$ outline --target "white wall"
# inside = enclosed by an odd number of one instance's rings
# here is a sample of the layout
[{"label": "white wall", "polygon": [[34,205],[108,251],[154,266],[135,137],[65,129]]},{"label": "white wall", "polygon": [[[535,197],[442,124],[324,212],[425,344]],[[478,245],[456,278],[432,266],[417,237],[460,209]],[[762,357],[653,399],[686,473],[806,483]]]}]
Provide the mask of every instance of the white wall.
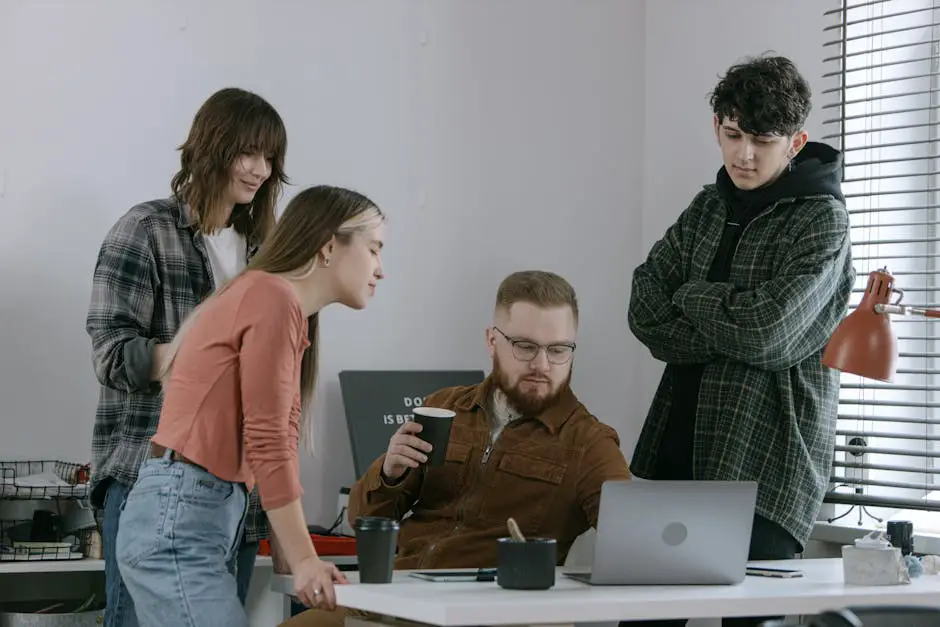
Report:
[{"label": "white wall", "polygon": [[[735,0],[652,0],[646,3],[645,26],[646,50],[644,141],[642,223],[642,246],[645,253],[687,206],[702,185],[714,182],[721,160],[712,125],[713,116],[708,101],[709,94],[727,69],[747,56],[769,51],[789,57],[811,85],[816,100],[806,127],[812,139],[819,139],[823,133],[822,90],[832,85],[821,77],[824,72],[822,58],[835,54],[832,47],[823,49],[823,44],[839,35],[822,30],[833,21],[822,14],[838,5],[834,0],[750,0],[746,3]],[[637,365],[640,371],[637,385],[641,391],[637,401],[645,406],[652,397],[662,371],[662,364],[645,358]]]},{"label": "white wall", "polygon": [[[817,92],[822,84],[823,14],[833,0],[651,0],[460,0],[280,1],[161,1],[159,11],[141,3],[3,0],[0,8],[0,210],[5,228],[0,260],[0,457],[85,459],[97,393],[83,323],[94,256],[105,229],[134,202],[164,194],[178,160],[173,148],[183,139],[195,109],[211,91],[230,83],[259,91],[281,111],[290,132],[287,168],[298,187],[323,182],[354,186],[373,196],[391,215],[386,281],[367,312],[328,311],[324,317],[324,404],[317,411],[318,454],[303,464],[307,514],[325,524],[333,516],[336,490],[353,476],[335,373],[344,368],[487,367],[481,336],[496,285],[505,273],[523,267],[545,267],[567,275],[579,292],[583,310],[575,386],[588,407],[620,431],[625,451],[631,451],[661,369],[627,332],[625,311],[632,268],[720,165],[706,96],[721,73],[742,56],[772,49],[793,58]],[[817,107],[808,123],[811,135],[820,135],[822,115]]]},{"label": "white wall", "polygon": [[[5,230],[0,255],[0,458],[87,459],[97,390],[83,326],[95,253],[106,229],[129,205],[165,194],[193,113],[207,95],[221,86],[238,85],[260,92],[279,109],[289,129],[288,171],[293,181],[284,202],[302,186],[324,182],[353,186],[374,197],[391,216],[386,280],[366,312],[328,310],[324,316],[323,381],[315,457],[303,463],[307,515],[323,524],[334,514],[336,489],[352,480],[352,467],[335,372],[347,368],[488,367],[481,339],[496,285],[508,271],[541,266],[565,274],[578,290],[583,309],[575,388],[592,410],[619,430],[627,453],[632,449],[661,368],[627,332],[625,312],[631,269],[720,165],[706,97],[721,72],[744,55],[771,49],[793,58],[818,93],[822,82],[823,13],[833,1],[631,0],[480,0],[471,2],[420,0],[319,0],[315,3],[224,1],[141,3],[8,0],[0,3],[0,204]],[[818,106],[808,122],[811,135],[820,135],[822,115]]]},{"label": "white wall", "polygon": [[317,455],[303,463],[306,511],[312,522],[329,523],[335,513],[336,490],[354,479],[335,372],[349,368],[488,367],[482,339],[498,280],[513,270],[538,267],[558,271],[571,280],[579,294],[583,315],[574,385],[592,411],[624,433],[627,446],[646,409],[635,401],[634,371],[645,359],[626,331],[627,280],[640,248],[644,50],[644,3],[639,0],[537,0],[450,2],[407,0],[329,1],[167,0],[157,3],[3,0],[0,9],[0,212],[4,229],[0,261],[0,459],[53,458],[87,461],[97,392],[84,325],[92,269],[100,241],[110,224],[134,203],[165,194],[194,111],[212,91],[231,84],[258,91],[280,110],[290,133],[286,168],[294,183],[285,201],[301,187],[323,182],[356,187],[374,198],[391,217],[386,258],[387,277],[368,311],[332,310],[324,313],[322,400],[316,411]]}]

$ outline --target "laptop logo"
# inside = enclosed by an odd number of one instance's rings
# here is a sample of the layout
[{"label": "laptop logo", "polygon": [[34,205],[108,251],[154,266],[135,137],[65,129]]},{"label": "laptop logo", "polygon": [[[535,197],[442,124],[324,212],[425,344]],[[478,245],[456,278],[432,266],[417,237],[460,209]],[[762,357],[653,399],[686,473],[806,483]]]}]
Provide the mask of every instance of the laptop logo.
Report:
[{"label": "laptop logo", "polygon": [[677,522],[673,522],[665,527],[662,534],[662,538],[666,545],[671,546],[677,546],[683,543],[688,538],[688,530],[684,524]]}]

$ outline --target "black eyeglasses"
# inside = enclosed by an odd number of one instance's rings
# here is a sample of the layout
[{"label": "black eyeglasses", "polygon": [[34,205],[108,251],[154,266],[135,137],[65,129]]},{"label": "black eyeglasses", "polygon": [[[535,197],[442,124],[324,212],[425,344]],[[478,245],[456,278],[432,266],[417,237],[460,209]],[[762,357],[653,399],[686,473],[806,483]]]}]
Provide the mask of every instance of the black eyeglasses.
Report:
[{"label": "black eyeglasses", "polygon": [[576,343],[558,343],[546,345],[541,345],[529,340],[513,338],[509,336],[496,326],[492,327],[497,331],[511,344],[513,356],[519,361],[528,362],[534,360],[542,349],[546,351],[546,356],[549,362],[556,365],[562,365],[568,363],[571,359],[576,348]]}]

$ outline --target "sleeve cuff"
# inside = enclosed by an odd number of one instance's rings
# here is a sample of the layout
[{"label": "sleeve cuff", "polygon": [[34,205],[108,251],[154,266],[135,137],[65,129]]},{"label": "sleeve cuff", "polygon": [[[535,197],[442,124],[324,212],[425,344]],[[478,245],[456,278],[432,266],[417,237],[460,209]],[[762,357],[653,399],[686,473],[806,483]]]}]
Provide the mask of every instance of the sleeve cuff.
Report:
[{"label": "sleeve cuff", "polygon": [[728,292],[727,284],[700,280],[693,280],[685,283],[677,289],[672,298],[672,302],[688,319],[693,320],[703,317],[710,318],[715,304],[725,298]]},{"label": "sleeve cuff", "polygon": [[263,486],[258,485],[259,493],[263,511],[267,512],[287,505],[297,500],[301,499],[304,493],[298,477],[288,473],[283,481],[278,481],[280,489],[274,494],[267,494],[261,491]]},{"label": "sleeve cuff", "polygon": [[394,489],[401,487],[409,477],[411,470],[409,467],[397,480],[391,480],[386,477],[381,469],[379,470],[380,485],[385,488]]},{"label": "sleeve cuff", "polygon": [[672,297],[672,304],[685,314],[685,301],[691,290],[693,282],[686,282],[675,291]]},{"label": "sleeve cuff", "polygon": [[124,360],[127,379],[132,389],[140,391],[149,391],[155,388],[155,383],[151,379],[156,339],[137,336],[124,344]]},{"label": "sleeve cuff", "polygon": [[363,478],[364,487],[367,494],[379,491],[392,492],[396,492],[402,489],[412,475],[411,469],[407,469],[405,473],[396,481],[387,480],[382,470],[383,457],[376,461]]}]

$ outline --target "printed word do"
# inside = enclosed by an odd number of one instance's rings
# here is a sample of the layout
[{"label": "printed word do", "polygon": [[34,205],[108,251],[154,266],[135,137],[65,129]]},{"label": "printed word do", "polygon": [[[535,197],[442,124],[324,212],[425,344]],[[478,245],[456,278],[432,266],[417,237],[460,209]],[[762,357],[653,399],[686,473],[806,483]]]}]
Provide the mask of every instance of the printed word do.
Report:
[{"label": "printed word do", "polygon": [[[413,421],[414,417],[412,413],[407,413],[403,414],[383,414],[383,424],[388,425],[402,425],[404,422]],[[418,396],[407,396],[403,397],[403,406],[408,408],[421,407],[424,403],[424,397]]]}]

